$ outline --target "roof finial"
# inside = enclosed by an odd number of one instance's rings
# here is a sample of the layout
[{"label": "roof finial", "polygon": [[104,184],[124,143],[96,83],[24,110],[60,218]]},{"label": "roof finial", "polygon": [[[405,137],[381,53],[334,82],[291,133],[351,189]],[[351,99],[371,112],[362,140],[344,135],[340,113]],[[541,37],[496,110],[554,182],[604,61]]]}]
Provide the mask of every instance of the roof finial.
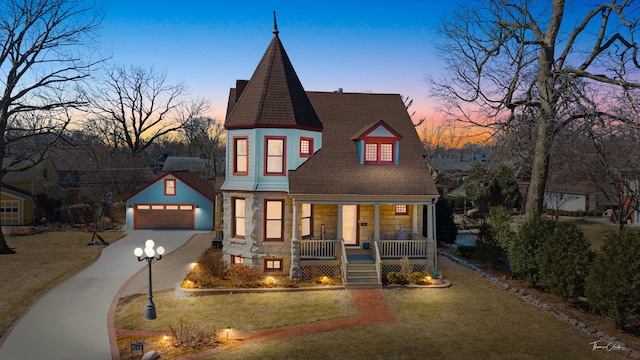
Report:
[{"label": "roof finial", "polygon": [[274,35],[278,35],[279,33],[277,26],[276,15],[276,11],[273,11],[274,19],[274,28],[273,33]]}]

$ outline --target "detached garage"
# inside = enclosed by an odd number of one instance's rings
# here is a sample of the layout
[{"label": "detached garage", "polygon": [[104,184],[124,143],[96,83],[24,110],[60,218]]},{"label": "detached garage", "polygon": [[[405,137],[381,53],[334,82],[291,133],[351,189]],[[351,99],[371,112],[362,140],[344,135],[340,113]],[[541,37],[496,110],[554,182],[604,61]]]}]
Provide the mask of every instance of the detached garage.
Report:
[{"label": "detached garage", "polygon": [[216,193],[214,187],[194,173],[187,171],[170,171],[162,175],[125,200],[127,209],[127,229],[180,229],[213,230],[213,226],[215,210],[215,199]]}]

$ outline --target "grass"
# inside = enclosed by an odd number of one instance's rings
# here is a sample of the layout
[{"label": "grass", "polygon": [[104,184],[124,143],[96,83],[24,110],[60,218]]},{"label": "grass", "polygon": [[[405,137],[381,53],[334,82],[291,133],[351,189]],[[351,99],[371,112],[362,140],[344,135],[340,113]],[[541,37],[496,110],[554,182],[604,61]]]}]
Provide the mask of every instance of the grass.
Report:
[{"label": "grass", "polygon": [[[399,320],[395,324],[353,327],[340,330],[259,342],[251,342],[216,354],[206,359],[347,359],[358,358],[381,359],[539,359],[623,359],[622,351],[593,350],[590,344],[595,339],[558,320],[546,312],[524,302],[511,293],[503,290],[465,269],[442,259],[441,269],[447,278],[453,282],[453,287],[442,289],[397,290],[380,290]],[[169,323],[187,315],[204,326],[212,326],[221,329],[229,325],[239,330],[262,329],[294,324],[311,324],[321,319],[353,316],[358,310],[346,291],[328,291],[267,294],[238,294],[193,298],[180,298],[168,292],[157,297],[158,319],[151,322],[143,320],[140,309],[144,306],[144,297],[123,301],[117,313],[116,327],[163,331],[167,332]],[[138,316],[126,315],[133,304]],[[164,324],[162,317],[169,319]]]},{"label": "grass", "polygon": [[[7,244],[16,250],[16,254],[8,255],[0,255],[0,337],[4,334],[15,320],[38,299],[48,291],[73,275],[84,269],[98,258],[104,246],[86,246],[92,236],[92,232],[76,231],[57,231],[32,235],[20,236],[6,236]],[[99,235],[108,242],[112,243],[124,236],[122,232],[100,232]]]},{"label": "grass", "polygon": [[115,324],[116,328],[124,329],[166,332],[171,325],[175,325],[180,319],[200,323],[202,327],[214,331],[218,331],[229,326],[247,331],[304,323],[311,323],[321,320],[353,316],[358,315],[358,309],[347,292],[343,291],[282,292],[250,294],[216,295],[200,297],[187,297],[177,296],[172,290],[153,294],[159,318],[151,322],[142,320],[141,311],[148,301],[146,295],[139,295],[121,300],[117,309]]},{"label": "grass", "polygon": [[605,224],[584,219],[564,219],[560,221],[564,221],[573,223],[584,233],[585,237],[591,245],[591,249],[596,252],[599,252],[605,241],[605,237],[615,232],[616,228],[614,224]]}]

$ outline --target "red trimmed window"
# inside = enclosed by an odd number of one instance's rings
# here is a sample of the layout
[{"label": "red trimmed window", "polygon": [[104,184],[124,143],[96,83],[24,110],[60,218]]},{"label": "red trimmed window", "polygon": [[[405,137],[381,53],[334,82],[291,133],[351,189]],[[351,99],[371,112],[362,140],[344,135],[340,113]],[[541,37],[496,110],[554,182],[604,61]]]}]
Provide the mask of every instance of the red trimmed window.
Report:
[{"label": "red trimmed window", "polygon": [[239,238],[244,239],[246,234],[245,221],[246,214],[245,205],[245,199],[241,198],[232,198],[232,215],[233,219],[232,228],[232,233],[234,238]]},{"label": "red trimmed window", "polygon": [[243,257],[239,256],[231,255],[231,265],[243,265],[245,264],[245,260]]},{"label": "red trimmed window", "polygon": [[408,215],[408,207],[409,206],[405,205],[397,204],[399,205],[395,205],[395,214],[398,215]]},{"label": "red trimmed window", "polygon": [[233,137],[233,175],[242,176],[248,175],[248,137]]},{"label": "red trimmed window", "polygon": [[264,209],[265,207],[265,222],[264,241],[282,241],[284,238],[284,228],[283,224],[284,214],[284,200],[265,200]]},{"label": "red trimmed window", "polygon": [[313,222],[312,213],[313,209],[311,204],[303,203],[301,207],[301,234],[303,238],[308,238],[312,237],[313,233],[312,228],[313,230]]},{"label": "red trimmed window", "polygon": [[283,267],[283,260],[281,259],[265,259],[264,262],[264,272],[277,272],[282,271]]},{"label": "red trimmed window", "polygon": [[281,176],[285,175],[286,158],[285,137],[265,137],[265,175],[272,175]]},{"label": "red trimmed window", "polygon": [[393,164],[395,156],[395,149],[394,142],[374,142],[370,140],[365,140],[365,158],[364,160],[365,164]]},{"label": "red trimmed window", "polygon": [[174,179],[165,179],[164,184],[164,195],[167,196],[175,196],[176,194],[176,180]]},{"label": "red trimmed window", "polygon": [[314,152],[314,139],[312,138],[304,138],[304,137],[300,139],[300,157],[307,158],[312,156]]}]

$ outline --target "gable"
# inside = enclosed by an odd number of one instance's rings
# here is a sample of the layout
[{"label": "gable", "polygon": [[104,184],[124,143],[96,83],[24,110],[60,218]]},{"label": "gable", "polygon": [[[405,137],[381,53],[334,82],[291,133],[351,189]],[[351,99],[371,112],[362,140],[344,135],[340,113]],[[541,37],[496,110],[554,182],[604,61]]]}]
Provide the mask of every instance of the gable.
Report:
[{"label": "gable", "polygon": [[[438,192],[427,167],[424,149],[409,115],[399,94],[342,93],[338,92],[307,92],[324,126],[322,148],[297,169],[289,172],[289,189],[292,194],[329,194],[414,196],[419,195],[437,196]],[[379,135],[393,134],[397,137],[400,148],[397,164],[393,166],[374,166],[361,164],[357,149],[354,146],[354,139],[366,139],[371,133]],[[385,119],[382,121],[372,122],[372,119]]]},{"label": "gable", "polygon": [[[214,186],[210,184],[196,174],[189,171],[171,171],[163,174],[143,187],[139,190],[125,199],[123,200],[126,202],[136,197],[142,197],[149,196],[157,198],[155,199],[166,198],[164,195],[165,180],[170,179],[177,179],[176,187],[181,183],[212,202],[215,200],[215,190]],[[181,199],[184,195],[178,188],[174,197],[172,194],[173,198]],[[150,194],[143,194],[146,192]]]}]

